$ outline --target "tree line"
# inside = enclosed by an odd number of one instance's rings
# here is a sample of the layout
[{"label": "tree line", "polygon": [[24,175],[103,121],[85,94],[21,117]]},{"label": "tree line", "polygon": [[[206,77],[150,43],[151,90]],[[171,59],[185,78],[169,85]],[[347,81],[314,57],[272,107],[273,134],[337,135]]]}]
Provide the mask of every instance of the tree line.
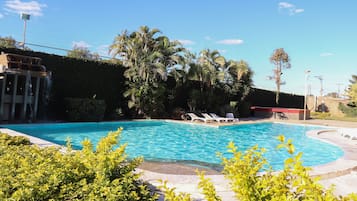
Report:
[{"label": "tree line", "polygon": [[[221,107],[228,104],[231,101],[242,102],[252,90],[253,83],[252,79],[253,71],[246,60],[229,60],[222,56],[218,50],[204,49],[197,54],[193,53],[186,49],[177,40],[170,40],[167,36],[163,35],[159,29],[151,29],[146,26],[142,26],[137,31],[129,32],[126,30],[116,36],[113,43],[110,47],[110,53],[113,58],[108,60],[101,60],[99,54],[90,52],[88,48],[84,47],[74,46],[72,50],[67,52],[68,57],[114,63],[120,64],[126,68],[124,75],[126,79],[126,89],[123,95],[128,99],[128,107],[134,111],[135,116],[144,117],[152,117],[159,116],[164,112],[165,106],[172,98],[178,96],[177,90],[167,91],[167,79],[170,77],[175,80],[175,89],[188,87],[188,80],[198,83],[199,87],[194,88],[188,91],[188,106],[190,110],[205,110],[217,111]],[[269,78],[274,80],[277,86],[276,95],[276,104],[279,104],[280,85],[285,84],[281,80],[282,70],[285,68],[290,68],[290,58],[283,48],[280,48],[275,50],[270,59],[271,63],[275,64],[274,75]],[[0,38],[0,46],[11,48],[20,48],[15,40],[10,37]],[[217,91],[223,91],[226,97],[222,97]]]}]

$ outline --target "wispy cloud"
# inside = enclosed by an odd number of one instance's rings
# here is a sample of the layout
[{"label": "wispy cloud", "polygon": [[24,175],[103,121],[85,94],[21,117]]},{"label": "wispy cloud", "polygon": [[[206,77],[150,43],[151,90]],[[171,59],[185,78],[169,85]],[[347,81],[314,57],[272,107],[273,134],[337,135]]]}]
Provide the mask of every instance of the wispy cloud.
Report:
[{"label": "wispy cloud", "polygon": [[183,45],[192,45],[196,42],[190,40],[182,39],[178,39],[180,40],[176,40],[178,41]]},{"label": "wispy cloud", "polygon": [[233,45],[239,45],[243,43],[243,40],[239,39],[227,39],[223,40],[217,41],[218,44]]},{"label": "wispy cloud", "polygon": [[35,16],[42,16],[43,14],[43,8],[47,7],[47,5],[46,4],[42,4],[36,1],[23,2],[20,0],[9,0],[5,1],[5,7],[4,9],[9,12],[20,14],[20,13],[24,13],[29,14]]},{"label": "wispy cloud", "polygon": [[323,57],[327,57],[335,55],[334,54],[330,52],[323,52],[325,53],[321,53],[320,56]]},{"label": "wispy cloud", "polygon": [[224,49],[222,49],[217,50],[221,53],[226,53],[228,51]]},{"label": "wispy cloud", "polygon": [[1,20],[4,16],[4,15],[0,13],[0,18]]},{"label": "wispy cloud", "polygon": [[278,6],[280,10],[288,12],[289,15],[293,15],[304,12],[305,10],[301,8],[298,8],[293,4],[286,2],[279,2]]},{"label": "wispy cloud", "polygon": [[72,48],[76,47],[81,48],[88,48],[92,46],[90,45],[84,41],[72,41]]}]

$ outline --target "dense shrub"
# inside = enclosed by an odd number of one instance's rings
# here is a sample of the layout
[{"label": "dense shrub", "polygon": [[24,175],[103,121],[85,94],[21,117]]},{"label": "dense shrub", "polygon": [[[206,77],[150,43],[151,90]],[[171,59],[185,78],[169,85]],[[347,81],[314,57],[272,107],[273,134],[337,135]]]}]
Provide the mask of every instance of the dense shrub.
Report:
[{"label": "dense shrub", "polygon": [[105,101],[103,100],[84,98],[65,98],[65,102],[67,117],[69,121],[99,121],[103,120],[104,115],[106,107]]},{"label": "dense shrub", "polygon": [[14,146],[0,145],[0,200],[76,200],[156,200],[157,196],[152,194],[146,185],[140,182],[139,175],[133,171],[143,159],[139,158],[130,161],[126,161],[125,146],[114,149],[121,131],[119,128],[117,131],[109,133],[107,137],[103,138],[98,144],[93,152],[93,146],[89,140],[82,141],[83,149],[78,151],[72,151],[69,144],[65,153],[60,152],[57,148],[40,148],[37,146]]},{"label": "dense shrub", "polygon": [[[282,200],[289,201],[315,200],[328,201],[357,201],[357,194],[351,194],[346,197],[337,197],[333,195],[333,187],[326,189],[318,183],[319,178],[314,178],[309,175],[310,168],[304,167],[301,159],[302,153],[295,154],[295,149],[291,140],[285,140],[284,136],[277,137],[281,143],[277,148],[285,148],[292,156],[284,161],[284,170],[274,173],[263,156],[263,154],[266,150],[258,147],[257,145],[249,149],[244,153],[240,152],[232,141],[228,146],[228,151],[234,155],[229,159],[221,156],[224,168],[223,173],[230,182],[230,186],[235,195],[236,199],[242,201],[267,201],[274,200],[278,201]],[[214,186],[210,180],[204,177],[203,173],[198,173],[200,178],[199,187],[202,190],[206,200],[213,201],[222,200],[216,193]],[[163,189],[168,200],[192,200],[185,194],[176,195],[173,190],[167,187],[164,182]],[[261,171],[265,172],[263,175]]]},{"label": "dense shrub", "polygon": [[339,103],[339,106],[338,107],[340,111],[344,113],[347,117],[357,117],[357,107],[349,106],[344,105],[343,103]]},{"label": "dense shrub", "polygon": [[9,135],[4,133],[0,133],[0,146],[15,145],[17,146],[22,145],[29,145],[31,144],[29,139],[25,137],[21,136],[9,136]]},{"label": "dense shrub", "polygon": [[312,118],[321,119],[329,119],[331,117],[331,113],[327,112],[311,112],[311,116]]}]

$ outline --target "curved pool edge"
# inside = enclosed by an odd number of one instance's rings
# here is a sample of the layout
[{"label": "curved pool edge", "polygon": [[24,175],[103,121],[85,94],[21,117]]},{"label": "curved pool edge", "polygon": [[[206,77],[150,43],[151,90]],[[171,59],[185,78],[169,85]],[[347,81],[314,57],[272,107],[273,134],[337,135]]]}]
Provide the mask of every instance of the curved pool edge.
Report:
[{"label": "curved pool edge", "polygon": [[349,140],[338,134],[337,129],[323,129],[319,130],[312,130],[307,132],[306,135],[311,138],[319,140],[323,142],[331,144],[336,146],[340,148],[344,153],[344,155],[336,160],[322,165],[313,166],[311,172],[310,170],[310,175],[315,177],[319,177],[322,179],[328,179],[337,177],[349,174],[353,171],[357,170],[357,141]]}]

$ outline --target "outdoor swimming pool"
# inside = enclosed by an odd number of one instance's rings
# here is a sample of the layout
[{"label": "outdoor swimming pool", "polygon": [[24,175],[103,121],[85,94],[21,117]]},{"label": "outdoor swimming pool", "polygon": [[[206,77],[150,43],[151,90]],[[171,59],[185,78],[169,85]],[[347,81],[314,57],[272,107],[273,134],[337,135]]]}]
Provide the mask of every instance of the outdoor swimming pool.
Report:
[{"label": "outdoor swimming pool", "polygon": [[227,158],[231,155],[226,151],[226,147],[230,141],[234,141],[240,150],[244,150],[256,144],[267,149],[265,156],[275,170],[283,168],[283,159],[290,157],[285,150],[277,150],[276,147],[279,143],[275,137],[283,133],[287,138],[291,138],[298,152],[304,152],[303,159],[304,165],[311,166],[332,162],[343,155],[343,151],[339,147],[313,139],[307,137],[306,132],[310,130],[321,129],[321,127],[305,126],[274,123],[265,123],[238,125],[224,126],[217,128],[208,126],[162,121],[149,120],[149,121],[111,122],[89,123],[71,123],[6,125],[4,127],[50,141],[61,145],[65,145],[67,137],[71,138],[74,148],[78,149],[82,148],[80,142],[86,138],[90,139],[95,146],[101,138],[107,135],[108,131],[116,130],[119,126],[124,128],[120,140],[120,144],[127,143],[126,153],[131,157],[144,156],[145,160],[167,162],[179,162],[194,165],[215,166],[219,166],[221,160],[217,157],[216,153],[221,151]]}]

